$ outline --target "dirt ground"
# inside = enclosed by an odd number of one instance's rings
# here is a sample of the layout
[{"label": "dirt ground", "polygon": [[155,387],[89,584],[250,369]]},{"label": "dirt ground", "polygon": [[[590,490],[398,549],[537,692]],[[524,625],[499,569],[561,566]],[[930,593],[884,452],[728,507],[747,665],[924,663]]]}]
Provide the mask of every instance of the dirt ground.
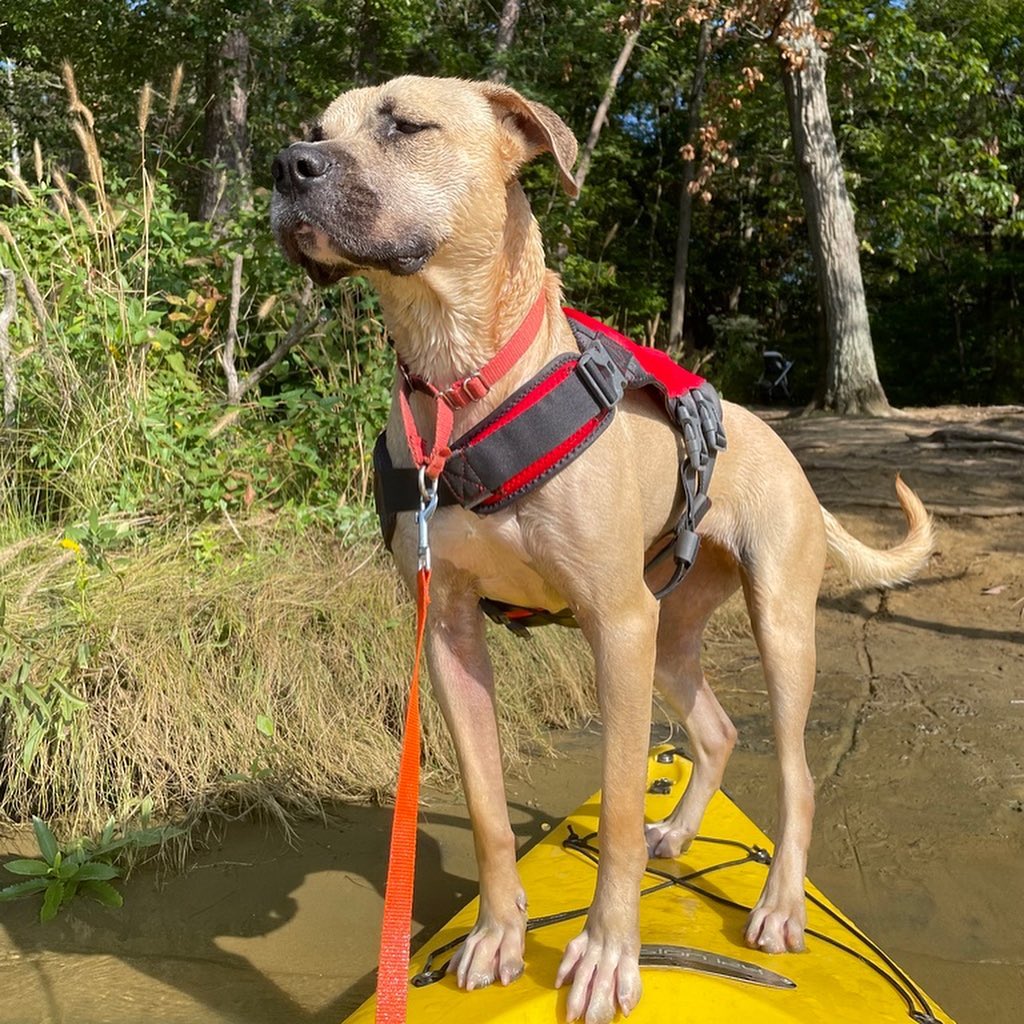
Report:
[{"label": "dirt ground", "polygon": [[[806,739],[819,795],[810,873],[815,882],[891,953],[960,1024],[1019,1021],[1024,998],[1024,948],[1019,927],[1024,887],[1024,408],[919,410],[886,420],[769,417],[799,457],[822,500],[862,539],[881,545],[891,542],[901,529],[890,480],[899,470],[937,515],[940,550],[915,586],[888,594],[849,591],[831,570],[823,586],[818,627],[819,676]],[[0,1024],[103,1024],[336,1023],[371,990],[389,814],[385,808],[333,808],[331,823],[301,824],[295,843],[257,825],[238,825],[180,875],[138,871],[126,885],[123,911],[83,905],[41,928],[31,905],[0,904]],[[770,831],[774,815],[773,758],[763,684],[752,642],[739,636],[719,639],[709,651],[709,676],[741,734],[725,785],[744,810]],[[426,935],[474,894],[474,865],[464,808],[453,794],[430,794],[424,810],[415,919]],[[511,780],[510,795],[516,832],[524,844],[534,840],[598,786],[596,729],[556,737],[560,758],[536,762],[528,778]],[[0,840],[0,856],[18,848],[14,839]],[[659,720],[654,738],[665,739],[669,727]]]}]

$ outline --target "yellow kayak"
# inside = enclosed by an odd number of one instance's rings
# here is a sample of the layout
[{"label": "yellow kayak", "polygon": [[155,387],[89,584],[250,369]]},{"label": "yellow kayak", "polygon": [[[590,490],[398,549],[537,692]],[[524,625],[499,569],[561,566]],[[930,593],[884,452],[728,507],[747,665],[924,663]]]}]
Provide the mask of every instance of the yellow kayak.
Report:
[{"label": "yellow kayak", "polygon": [[[805,954],[772,955],[748,948],[741,937],[747,911],[761,891],[770,858],[771,842],[727,796],[717,793],[706,814],[702,835],[676,860],[650,860],[641,905],[643,998],[629,1018],[630,1024],[664,1024],[668,1021],[707,1024],[907,1024],[952,1024],[952,1020],[868,938],[808,882],[808,930]],[[596,835],[601,800],[598,792],[518,862],[528,897],[531,919],[526,941],[524,975],[510,986],[493,985],[481,991],[461,992],[443,970],[459,941],[472,927],[478,910],[474,899],[412,958],[407,1024],[557,1024],[564,1021],[567,987],[556,991],[552,985],[566,944],[580,931],[586,909],[593,897],[599,851]],[[659,821],[671,812],[689,777],[691,765],[679,752],[667,746],[651,752],[647,818]],[[371,1024],[375,1016],[372,997],[346,1023]]]}]

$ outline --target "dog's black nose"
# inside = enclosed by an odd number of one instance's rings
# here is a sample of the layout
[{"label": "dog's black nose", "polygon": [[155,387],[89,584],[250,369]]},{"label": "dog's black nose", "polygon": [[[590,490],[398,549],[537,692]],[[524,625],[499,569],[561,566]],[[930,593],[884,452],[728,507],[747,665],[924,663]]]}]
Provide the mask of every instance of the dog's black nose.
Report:
[{"label": "dog's black nose", "polygon": [[281,151],[273,161],[271,171],[276,189],[283,194],[289,195],[301,193],[325,177],[332,165],[330,157],[311,143],[298,142]]}]

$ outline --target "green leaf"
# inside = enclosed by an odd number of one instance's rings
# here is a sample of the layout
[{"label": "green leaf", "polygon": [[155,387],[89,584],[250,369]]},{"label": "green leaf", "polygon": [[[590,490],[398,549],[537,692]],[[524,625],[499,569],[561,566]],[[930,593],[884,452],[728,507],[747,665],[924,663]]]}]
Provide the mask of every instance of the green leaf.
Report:
[{"label": "green leaf", "polygon": [[43,891],[49,883],[44,879],[36,878],[13,884],[0,889],[0,901],[7,902],[27,897]]},{"label": "green leaf", "polygon": [[[39,708],[42,713],[44,718],[48,720],[51,714],[51,708],[36,689],[26,681],[22,680],[22,691],[25,697]],[[26,660],[23,664],[27,674],[28,661]]]},{"label": "green leaf", "polygon": [[12,683],[15,687],[22,686],[26,686],[25,682],[30,670],[32,661],[31,656],[26,655],[12,677]]},{"label": "green leaf", "polygon": [[103,880],[107,880],[120,876],[119,870],[111,864],[96,861],[92,861],[83,865],[77,872],[77,879],[81,881]]},{"label": "green leaf", "polygon": [[275,730],[274,720],[269,715],[259,715],[256,719],[256,726],[258,731],[263,735],[269,738],[273,737]]},{"label": "green leaf", "polygon": [[88,702],[77,696],[65,687],[56,677],[51,678],[51,684],[64,699],[69,706],[71,711],[80,710],[88,706]]},{"label": "green leaf", "polygon": [[41,860],[35,859],[16,859],[7,862],[3,865],[6,870],[13,874],[25,876],[41,876],[46,874],[50,869],[49,864]]},{"label": "green leaf", "polygon": [[57,869],[57,874],[60,879],[64,881],[68,881],[77,875],[82,866],[76,858],[69,857],[62,860]]},{"label": "green leaf", "polygon": [[27,774],[33,765],[39,747],[44,737],[46,727],[33,717],[28,727],[22,751],[21,760],[23,769]]},{"label": "green leaf", "polygon": [[116,820],[111,816],[107,821],[100,836],[99,845],[104,846],[112,841],[116,830]]},{"label": "green leaf", "polygon": [[109,882],[98,880],[89,880],[82,883],[80,890],[81,893],[107,906],[120,908],[123,904],[123,897]]},{"label": "green leaf", "polygon": [[51,880],[47,885],[39,917],[40,922],[44,923],[54,918],[63,902],[64,892],[64,882],[57,880]]},{"label": "green leaf", "polygon": [[37,843],[41,853],[48,864],[53,865],[57,860],[59,853],[59,845],[48,825],[39,817],[33,816],[32,823]]}]

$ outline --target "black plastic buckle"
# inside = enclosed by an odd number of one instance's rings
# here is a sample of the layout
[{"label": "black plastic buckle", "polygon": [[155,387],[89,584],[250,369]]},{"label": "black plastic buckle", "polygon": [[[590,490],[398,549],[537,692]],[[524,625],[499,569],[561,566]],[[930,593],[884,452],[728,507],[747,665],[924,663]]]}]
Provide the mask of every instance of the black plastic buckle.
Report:
[{"label": "black plastic buckle", "polygon": [[587,347],[577,362],[576,372],[590,394],[602,409],[608,410],[614,407],[623,397],[627,379],[602,344],[596,343]]}]

